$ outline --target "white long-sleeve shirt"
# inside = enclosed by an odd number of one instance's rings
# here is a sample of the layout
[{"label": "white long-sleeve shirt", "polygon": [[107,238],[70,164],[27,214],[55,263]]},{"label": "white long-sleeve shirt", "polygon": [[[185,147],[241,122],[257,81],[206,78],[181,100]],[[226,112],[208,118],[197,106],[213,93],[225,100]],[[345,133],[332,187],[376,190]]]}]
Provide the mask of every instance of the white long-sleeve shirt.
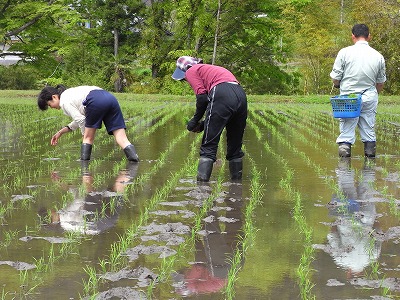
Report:
[{"label": "white long-sleeve shirt", "polygon": [[357,41],[354,45],[341,49],[336,57],[330,77],[333,79],[340,81],[340,93],[343,94],[358,93],[370,88],[375,87],[377,83],[384,83],[386,80],[386,76],[385,59],[380,53],[371,47],[369,45],[367,41]]},{"label": "white long-sleeve shirt", "polygon": [[101,90],[101,88],[96,86],[80,86],[67,89],[61,94],[60,99],[60,107],[65,114],[74,120],[68,124],[71,130],[75,130],[80,127],[82,134],[84,134],[85,126],[85,108],[82,103],[88,95],[92,90]]}]

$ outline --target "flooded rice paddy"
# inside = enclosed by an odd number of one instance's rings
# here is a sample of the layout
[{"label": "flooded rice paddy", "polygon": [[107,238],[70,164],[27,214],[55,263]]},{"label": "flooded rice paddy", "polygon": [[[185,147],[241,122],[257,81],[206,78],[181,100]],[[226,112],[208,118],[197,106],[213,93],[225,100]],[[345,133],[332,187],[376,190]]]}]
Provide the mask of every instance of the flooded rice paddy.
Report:
[{"label": "flooded rice paddy", "polygon": [[365,159],[358,134],[351,159],[338,159],[335,141],[338,131],[337,120],[333,119],[328,101],[321,104],[268,103],[250,102],[248,123],[245,134],[244,176],[241,181],[230,181],[223,137],[210,182],[201,184],[196,182],[198,152],[201,136],[185,130],[185,119],[193,113],[194,103],[186,101],[136,101],[133,95],[121,102],[129,137],[136,147],[141,161],[137,164],[127,163],[123,153],[104,129],[98,131],[90,163],[82,163],[79,159],[81,138],[78,132],[63,135],[57,147],[50,146],[51,135],[70,120],[59,111],[37,111],[34,95],[18,103],[0,104],[0,299],[392,299],[400,297],[400,179],[399,135],[400,131],[400,109],[397,105],[381,104],[376,127],[378,136],[376,159]]}]

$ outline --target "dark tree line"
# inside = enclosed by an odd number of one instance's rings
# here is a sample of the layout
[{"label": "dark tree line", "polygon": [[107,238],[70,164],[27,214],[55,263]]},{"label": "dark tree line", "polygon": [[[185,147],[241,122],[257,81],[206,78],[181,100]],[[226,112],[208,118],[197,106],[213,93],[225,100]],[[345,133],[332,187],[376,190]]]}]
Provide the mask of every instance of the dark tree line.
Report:
[{"label": "dark tree line", "polygon": [[350,29],[354,23],[365,23],[369,25],[372,36],[371,45],[380,51],[386,57],[388,81],[385,93],[396,93],[400,86],[396,79],[399,71],[398,28],[400,5],[396,0],[335,0],[331,1],[317,0],[147,0],[0,0],[0,26],[1,44],[10,46],[8,51],[17,53],[23,60],[16,67],[0,68],[0,77],[20,76],[18,69],[28,69],[36,85],[62,82],[68,85],[94,84],[117,91],[131,91],[139,93],[190,93],[186,85],[177,85],[170,77],[177,58],[182,55],[200,56],[206,62],[225,66],[235,74],[250,94],[304,94],[329,93],[331,88],[329,74],[338,49],[351,44]]}]

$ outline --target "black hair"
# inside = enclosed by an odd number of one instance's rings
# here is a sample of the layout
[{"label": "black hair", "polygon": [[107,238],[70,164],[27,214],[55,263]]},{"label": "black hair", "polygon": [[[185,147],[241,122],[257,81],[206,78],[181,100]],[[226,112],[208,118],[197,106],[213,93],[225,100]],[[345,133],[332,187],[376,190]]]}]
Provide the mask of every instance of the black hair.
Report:
[{"label": "black hair", "polygon": [[369,29],[367,25],[363,24],[355,24],[352,29],[352,33],[356,38],[363,37],[366,39],[369,37]]},{"label": "black hair", "polygon": [[52,95],[56,95],[60,96],[67,88],[63,85],[60,84],[55,87],[49,86],[44,87],[38,96],[37,104],[38,104],[39,109],[44,111],[48,109],[48,101],[52,100]]}]

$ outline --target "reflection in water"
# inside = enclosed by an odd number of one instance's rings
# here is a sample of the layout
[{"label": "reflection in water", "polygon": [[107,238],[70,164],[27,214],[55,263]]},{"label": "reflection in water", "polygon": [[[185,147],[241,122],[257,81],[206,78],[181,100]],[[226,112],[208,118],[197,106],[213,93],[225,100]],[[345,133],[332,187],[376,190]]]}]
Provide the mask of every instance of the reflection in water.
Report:
[{"label": "reflection in water", "polygon": [[205,219],[205,224],[204,228],[201,232],[202,238],[196,240],[196,248],[195,261],[190,268],[175,276],[175,280],[178,281],[177,288],[177,292],[181,295],[187,296],[197,294],[205,294],[217,292],[224,288],[227,282],[228,273],[230,269],[230,260],[236,247],[238,235],[242,224],[242,214],[241,210],[242,204],[242,185],[238,183],[229,183],[229,190],[223,199],[217,199],[217,205],[212,208]]},{"label": "reflection in water", "polygon": [[350,166],[350,158],[344,158],[340,160],[339,165],[336,171],[339,188],[343,196],[335,195],[330,203],[331,207],[330,213],[338,218],[327,237],[329,245],[326,249],[331,255],[337,265],[347,270],[348,277],[352,277],[357,275],[363,271],[369,264],[377,260],[380,254],[381,243],[374,239],[371,235],[374,230],[376,211],[373,197],[375,190],[371,187],[375,180],[375,172],[373,166],[371,168],[371,161],[366,161],[358,184],[355,182],[355,171]]},{"label": "reflection in water", "polygon": [[[93,188],[93,176],[89,173],[88,166],[88,161],[82,161],[82,182],[85,189],[85,195],[82,197],[78,187],[68,187],[68,191],[73,197],[73,201],[66,207],[56,212],[52,210],[51,217],[52,223],[58,223],[65,231],[76,231],[84,234],[93,235],[98,234],[112,227],[116,224],[118,217],[118,213],[123,195],[126,186],[136,175],[138,164],[129,163],[126,169],[121,171],[116,178],[111,191],[107,190],[103,191],[95,191]],[[53,176],[54,180],[58,178]]]}]

